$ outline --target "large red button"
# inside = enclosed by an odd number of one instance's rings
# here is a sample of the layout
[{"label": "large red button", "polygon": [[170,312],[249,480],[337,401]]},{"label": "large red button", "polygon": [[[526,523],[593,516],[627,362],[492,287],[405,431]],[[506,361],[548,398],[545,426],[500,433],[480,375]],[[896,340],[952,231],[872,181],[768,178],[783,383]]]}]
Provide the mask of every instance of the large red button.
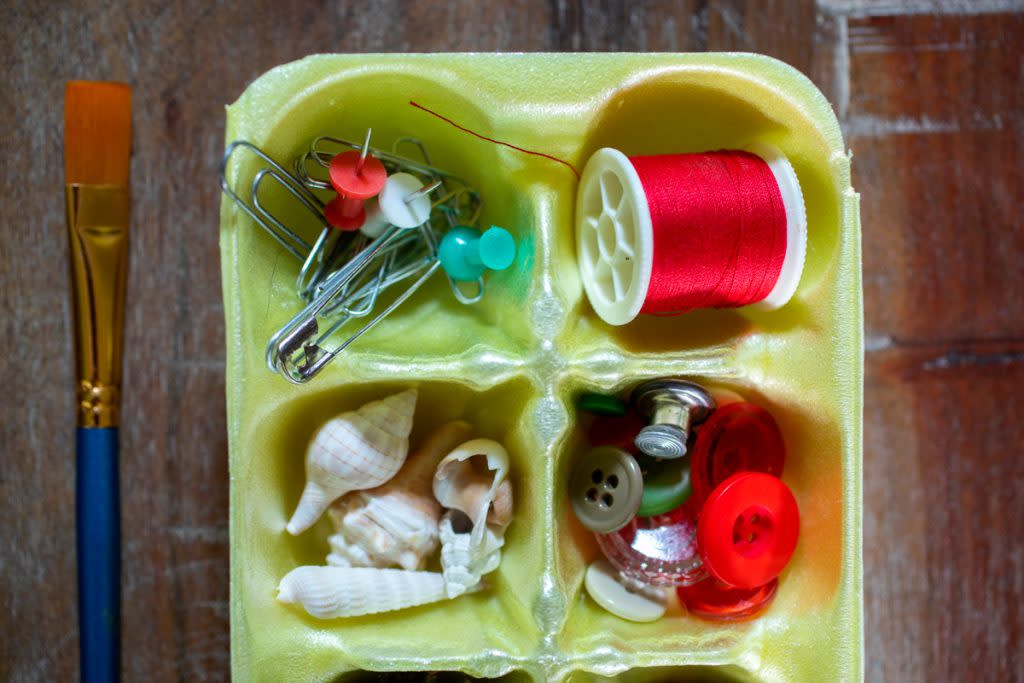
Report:
[{"label": "large red button", "polygon": [[701,509],[697,537],[701,557],[706,568],[714,576],[730,586],[749,589],[763,586],[779,575],[792,556],[799,536],[799,513],[796,501],[790,489],[777,477],[763,473],[745,472],[734,475],[715,488]]},{"label": "large red button", "polygon": [[696,501],[704,501],[714,488],[734,474],[747,471],[761,472],[779,477],[782,473],[785,460],[785,446],[778,426],[771,414],[762,408],[751,403],[739,402],[722,406],[697,428],[691,460],[691,480]]},{"label": "large red button", "polygon": [[595,534],[599,546],[609,561],[626,577],[649,584],[670,586],[687,585],[698,582],[707,576],[699,555],[696,536],[697,526],[694,509],[686,503],[669,513],[651,517],[635,518],[619,531],[606,534]]},{"label": "large red button", "polygon": [[679,587],[677,591],[680,601],[690,613],[705,619],[717,621],[738,621],[751,618],[761,613],[772,601],[777,591],[778,580],[774,579],[766,585],[751,589],[736,588],[723,583],[712,577],[691,586]]}]

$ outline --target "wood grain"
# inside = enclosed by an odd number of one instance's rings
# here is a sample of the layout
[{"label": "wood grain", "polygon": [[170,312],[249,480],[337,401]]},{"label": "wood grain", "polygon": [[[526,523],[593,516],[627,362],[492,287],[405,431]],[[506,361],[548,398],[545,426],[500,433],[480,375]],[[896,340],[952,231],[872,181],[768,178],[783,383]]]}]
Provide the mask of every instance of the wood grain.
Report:
[{"label": "wood grain", "polygon": [[4,394],[0,436],[4,457],[0,487],[0,681],[74,680],[77,674],[70,337],[61,192],[61,96],[64,80],[81,77],[125,80],[135,87],[134,207],[128,310],[122,475],[125,593],[124,680],[205,681],[228,680],[227,463],[223,391],[223,329],[217,244],[216,164],[223,141],[223,107],[260,73],[279,63],[322,51],[539,50],[753,50],[777,56],[811,75],[837,108],[854,153],[855,187],[863,194],[864,264],[868,341],[865,431],[865,561],[868,680],[1024,680],[1021,462],[1024,367],[1024,234],[1020,217],[1024,9],[1011,2],[979,3],[1004,12],[972,11],[956,1],[900,3],[712,0],[625,2],[430,1],[333,2],[157,3],[7,3],[0,11],[0,55],[8,88],[0,103],[0,199],[0,328],[16,349],[0,356]]}]

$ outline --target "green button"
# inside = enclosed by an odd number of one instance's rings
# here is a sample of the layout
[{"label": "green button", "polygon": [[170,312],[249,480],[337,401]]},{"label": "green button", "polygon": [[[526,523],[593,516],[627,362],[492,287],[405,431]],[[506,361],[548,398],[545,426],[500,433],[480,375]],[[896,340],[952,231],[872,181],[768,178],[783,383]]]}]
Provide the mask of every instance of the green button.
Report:
[{"label": "green button", "polygon": [[577,401],[577,406],[579,410],[593,414],[607,416],[621,416],[626,414],[628,408],[627,404],[616,396],[597,393],[588,393],[581,394]]},{"label": "green button", "polygon": [[665,514],[685,503],[692,494],[689,457],[661,460],[638,454],[637,459],[643,475],[643,492],[637,516],[647,517]]}]

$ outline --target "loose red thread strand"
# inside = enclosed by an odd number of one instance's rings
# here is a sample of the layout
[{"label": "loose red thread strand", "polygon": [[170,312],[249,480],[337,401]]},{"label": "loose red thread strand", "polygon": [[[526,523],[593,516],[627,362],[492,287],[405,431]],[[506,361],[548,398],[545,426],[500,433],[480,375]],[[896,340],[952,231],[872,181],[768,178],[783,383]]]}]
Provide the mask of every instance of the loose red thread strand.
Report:
[{"label": "loose red thread strand", "polygon": [[564,165],[570,169],[578,180],[580,178],[580,174],[572,164],[564,160],[551,155],[540,152],[530,150],[480,134],[461,125],[449,118],[414,101],[410,100],[409,104],[414,107],[422,110],[446,122],[456,128],[462,131],[470,134],[478,138],[499,145],[504,146],[529,155],[539,156]]},{"label": "loose red thread strand", "polygon": [[652,274],[642,312],[668,314],[703,308],[743,306],[760,301],[768,296],[778,280],[787,249],[786,213],[778,183],[767,163],[755,155],[740,151],[719,151],[711,153],[630,157],[647,198],[653,224],[654,250]]}]

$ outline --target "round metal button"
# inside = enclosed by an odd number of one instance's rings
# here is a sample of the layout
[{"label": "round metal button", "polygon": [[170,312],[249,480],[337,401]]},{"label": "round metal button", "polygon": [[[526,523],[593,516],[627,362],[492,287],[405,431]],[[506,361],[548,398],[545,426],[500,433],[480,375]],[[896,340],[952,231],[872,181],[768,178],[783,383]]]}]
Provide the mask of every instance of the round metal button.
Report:
[{"label": "round metal button", "polygon": [[627,451],[607,446],[593,449],[578,459],[570,476],[569,489],[570,502],[577,517],[586,528],[597,533],[609,533],[625,526],[635,515],[641,501],[643,490],[642,474],[636,461]]},{"label": "round metal button", "polygon": [[657,620],[665,613],[668,599],[667,588],[638,584],[627,586],[612,565],[606,560],[598,560],[588,567],[585,577],[585,586],[588,593],[601,607],[621,618],[636,622],[648,622]]}]

